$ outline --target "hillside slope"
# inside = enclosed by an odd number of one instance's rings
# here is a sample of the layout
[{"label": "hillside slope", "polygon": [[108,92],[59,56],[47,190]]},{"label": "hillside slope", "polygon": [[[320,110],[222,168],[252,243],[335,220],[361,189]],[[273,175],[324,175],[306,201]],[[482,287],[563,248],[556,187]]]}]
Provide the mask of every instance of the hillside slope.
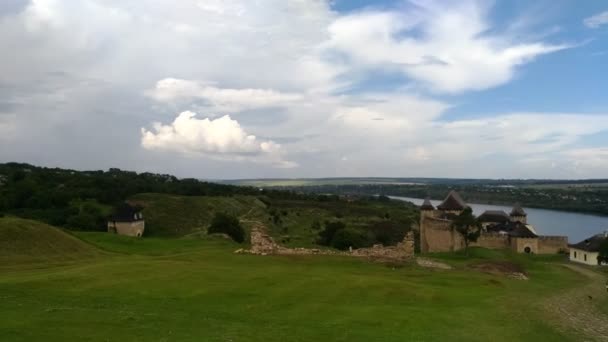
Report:
[{"label": "hillside slope", "polygon": [[101,254],[98,250],[92,246],[73,236],[57,228],[40,222],[10,217],[0,218],[0,265],[8,265],[21,262],[54,261],[73,260],[91,257]]},{"label": "hillside slope", "polygon": [[147,193],[136,195],[130,198],[129,202],[144,206],[144,215],[146,222],[145,236],[162,236],[171,237],[182,236],[194,233],[206,231],[215,213],[224,212],[239,217],[247,216],[248,218],[263,217],[265,210],[265,204],[255,197],[249,196],[233,196],[229,197],[207,196],[183,196]]}]

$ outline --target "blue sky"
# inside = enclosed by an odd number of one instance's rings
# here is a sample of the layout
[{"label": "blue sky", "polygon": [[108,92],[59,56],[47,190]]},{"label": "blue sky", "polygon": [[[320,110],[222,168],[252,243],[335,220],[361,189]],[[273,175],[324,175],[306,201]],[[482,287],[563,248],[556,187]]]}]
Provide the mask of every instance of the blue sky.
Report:
[{"label": "blue sky", "polygon": [[115,0],[11,0],[0,3],[0,43],[11,52],[0,57],[0,161],[17,161],[81,169],[106,169],[111,167],[203,178],[393,176],[524,178],[605,178],[608,171],[608,3],[601,0],[576,1],[392,0],[260,0],[123,1]]}]

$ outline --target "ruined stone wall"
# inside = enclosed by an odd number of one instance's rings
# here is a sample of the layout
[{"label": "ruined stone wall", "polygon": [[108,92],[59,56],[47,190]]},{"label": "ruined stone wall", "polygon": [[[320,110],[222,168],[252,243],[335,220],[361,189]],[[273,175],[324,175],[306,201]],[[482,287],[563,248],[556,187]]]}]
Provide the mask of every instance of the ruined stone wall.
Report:
[{"label": "ruined stone wall", "polygon": [[534,254],[538,254],[539,253],[538,244],[538,238],[511,238],[511,246],[513,250],[519,253],[526,253],[526,248],[529,248],[530,253]]},{"label": "ruined stone wall", "polygon": [[113,233],[120,235],[130,236],[135,237],[140,237],[143,235],[145,228],[145,223],[142,219],[142,221],[128,222],[108,222],[108,232]]},{"label": "ruined stone wall", "polygon": [[504,234],[488,233],[482,233],[478,239],[477,242],[471,243],[471,246],[476,246],[491,249],[505,249],[510,247],[510,242],[508,236]]},{"label": "ruined stone wall", "polygon": [[568,251],[568,238],[564,236],[539,236],[538,241],[538,254],[556,254],[562,252]]},{"label": "ruined stone wall", "polygon": [[396,246],[389,246],[375,245],[370,248],[355,249],[351,251],[341,251],[301,248],[288,248],[277,244],[271,236],[269,236],[261,226],[255,226],[251,232],[251,250],[238,250],[239,253],[248,253],[262,255],[338,255],[398,260],[408,259],[414,257],[414,237],[413,232],[409,232],[405,237],[403,241]]}]

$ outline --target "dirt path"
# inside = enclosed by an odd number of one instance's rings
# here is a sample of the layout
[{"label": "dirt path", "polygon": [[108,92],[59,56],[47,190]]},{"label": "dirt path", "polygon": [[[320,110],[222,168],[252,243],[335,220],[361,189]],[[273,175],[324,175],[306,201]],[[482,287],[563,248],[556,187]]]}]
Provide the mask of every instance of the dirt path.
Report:
[{"label": "dirt path", "polygon": [[606,281],[605,277],[600,274],[580,266],[569,264],[563,265],[579,273],[586,278],[586,285],[573,289],[552,297],[543,302],[543,307],[554,320],[559,323],[560,329],[565,332],[570,332],[575,331],[586,338],[587,341],[608,341],[608,316],[598,310],[596,306],[598,300],[607,296],[605,286]]}]

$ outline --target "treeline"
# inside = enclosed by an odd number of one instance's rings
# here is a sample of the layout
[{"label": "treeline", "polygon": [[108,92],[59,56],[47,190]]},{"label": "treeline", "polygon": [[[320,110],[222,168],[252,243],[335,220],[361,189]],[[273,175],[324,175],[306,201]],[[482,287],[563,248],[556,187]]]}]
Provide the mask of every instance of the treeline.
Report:
[{"label": "treeline", "polygon": [[518,187],[459,185],[452,184],[414,185],[364,184],[358,185],[322,185],[295,187],[284,187],[280,189],[312,193],[322,193],[340,195],[372,195],[383,194],[393,196],[420,198],[430,197],[435,200],[442,200],[452,190],[457,190],[467,202],[474,203],[505,205],[509,206],[518,203],[526,207],[608,215],[608,186],[600,186],[580,188],[557,187],[551,188]]},{"label": "treeline", "polygon": [[107,218],[117,206],[133,195],[140,193],[163,193],[190,196],[222,196],[245,195],[262,195],[267,198],[331,201],[339,200],[337,196],[321,196],[314,194],[304,194],[293,191],[270,190],[213,183],[192,179],[180,179],[168,174],[140,173],[113,168],[106,171],[81,171],[41,167],[18,163],[0,164],[0,215],[9,214],[42,221],[53,225],[85,230],[103,230]]}]

